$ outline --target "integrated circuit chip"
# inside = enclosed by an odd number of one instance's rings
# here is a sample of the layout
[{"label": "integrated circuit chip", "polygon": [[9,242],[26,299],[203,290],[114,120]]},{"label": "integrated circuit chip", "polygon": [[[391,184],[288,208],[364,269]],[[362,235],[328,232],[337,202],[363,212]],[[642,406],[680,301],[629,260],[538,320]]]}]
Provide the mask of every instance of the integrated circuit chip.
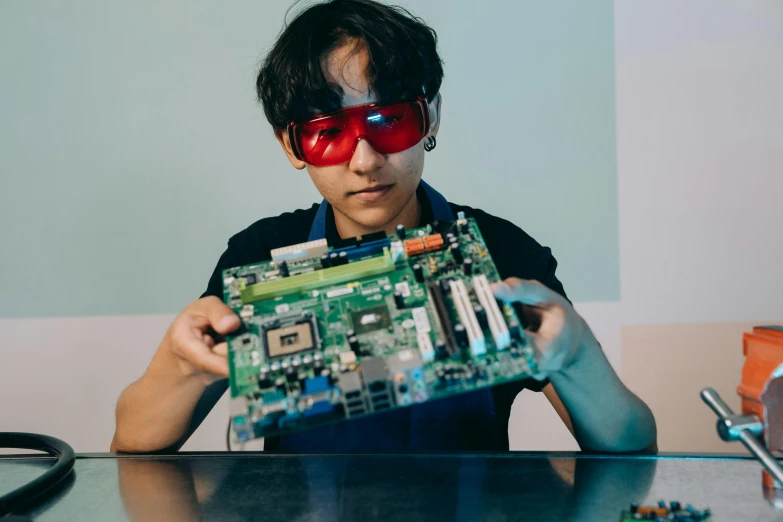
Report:
[{"label": "integrated circuit chip", "polygon": [[374,306],[376,307],[367,308],[357,311],[351,312],[351,318],[356,334],[362,334],[386,328],[391,324],[388,307],[386,305]]}]

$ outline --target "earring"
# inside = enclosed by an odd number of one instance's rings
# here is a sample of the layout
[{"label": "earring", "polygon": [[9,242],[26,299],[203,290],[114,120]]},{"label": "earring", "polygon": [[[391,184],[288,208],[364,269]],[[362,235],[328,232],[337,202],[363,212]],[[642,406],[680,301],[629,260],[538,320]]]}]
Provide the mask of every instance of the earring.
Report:
[{"label": "earring", "polygon": [[436,138],[433,136],[431,136],[425,140],[424,147],[425,151],[429,151],[433,150],[436,146]]}]

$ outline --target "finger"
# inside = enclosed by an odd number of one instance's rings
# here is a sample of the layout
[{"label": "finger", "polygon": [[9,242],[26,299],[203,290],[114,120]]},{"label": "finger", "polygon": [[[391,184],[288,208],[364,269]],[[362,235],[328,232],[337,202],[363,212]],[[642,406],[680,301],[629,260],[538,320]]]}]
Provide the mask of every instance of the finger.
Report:
[{"label": "finger", "polygon": [[227,343],[224,342],[217,345],[212,349],[213,353],[214,353],[222,357],[227,357],[228,348]]},{"label": "finger", "polygon": [[181,352],[181,356],[190,364],[198,370],[207,373],[224,377],[228,377],[228,365],[226,357],[217,354],[200,339],[196,338],[189,338],[182,341]]},{"label": "finger", "polygon": [[543,361],[546,355],[544,350],[542,349],[546,342],[535,332],[526,330],[524,332],[525,336],[525,340],[526,344],[532,347],[539,362],[539,367]]},{"label": "finger", "polygon": [[539,282],[534,280],[524,280],[516,278],[509,278],[500,283],[496,283],[492,285],[496,297],[506,302],[518,302],[526,305],[535,306],[540,306],[551,303],[559,303],[559,296],[554,292]]},{"label": "finger", "polygon": [[232,310],[216,297],[210,296],[199,300],[200,311],[207,319],[211,327],[219,334],[223,335],[235,331],[240,325],[240,319]]},{"label": "finger", "polygon": [[202,340],[208,348],[213,349],[214,349],[215,344],[215,340],[212,336],[207,334],[203,334],[202,336]]},{"label": "finger", "polygon": [[538,308],[527,305],[521,305],[520,307],[522,311],[523,316],[529,325],[529,329],[534,331],[538,330],[541,325],[542,319],[542,311]]}]

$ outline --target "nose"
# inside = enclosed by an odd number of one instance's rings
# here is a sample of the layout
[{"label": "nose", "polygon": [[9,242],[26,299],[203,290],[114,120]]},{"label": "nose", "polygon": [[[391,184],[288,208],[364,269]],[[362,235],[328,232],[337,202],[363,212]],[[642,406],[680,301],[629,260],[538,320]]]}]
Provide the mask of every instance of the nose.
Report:
[{"label": "nose", "polygon": [[376,151],[366,139],[359,138],[356,144],[353,155],[349,163],[349,169],[358,174],[366,174],[374,172],[383,166],[386,161],[386,156]]}]

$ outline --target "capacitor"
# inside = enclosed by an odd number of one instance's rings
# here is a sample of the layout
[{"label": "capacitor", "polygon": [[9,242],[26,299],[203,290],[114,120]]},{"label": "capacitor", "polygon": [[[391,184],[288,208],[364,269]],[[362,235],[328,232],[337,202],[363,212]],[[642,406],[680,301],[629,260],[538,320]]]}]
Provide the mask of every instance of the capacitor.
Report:
[{"label": "capacitor", "polygon": [[440,280],[440,284],[442,293],[446,294],[450,293],[451,289],[450,283],[453,279],[445,278]]},{"label": "capacitor", "polygon": [[339,265],[344,265],[348,263],[347,254],[344,250],[343,252],[340,252],[338,257],[339,261]]},{"label": "capacitor", "polygon": [[286,380],[290,382],[294,382],[298,380],[298,376],[297,373],[294,368],[290,367],[286,370]]},{"label": "capacitor", "polygon": [[286,261],[282,261],[279,265],[279,269],[281,277],[288,277],[289,275],[289,270],[288,265]]},{"label": "capacitor", "polygon": [[457,264],[461,264],[463,261],[463,254],[462,254],[459,242],[455,241],[451,243],[450,247],[453,259]]},{"label": "capacitor", "polygon": [[473,263],[472,259],[469,258],[464,260],[463,265],[463,270],[465,275],[471,275],[473,272]]},{"label": "capacitor", "polygon": [[328,268],[332,265],[331,264],[329,257],[327,254],[323,254],[320,258],[322,268]]},{"label": "capacitor", "polygon": [[339,257],[337,253],[334,252],[329,255],[329,266],[334,267],[339,265]]},{"label": "capacitor", "polygon": [[396,233],[399,239],[404,240],[406,236],[406,231],[405,227],[401,224],[396,225]]},{"label": "capacitor", "polygon": [[273,381],[269,377],[269,372],[266,368],[262,368],[262,369],[258,377],[258,384],[260,389],[265,389],[270,388],[274,385]]},{"label": "capacitor", "polygon": [[434,258],[430,258],[429,266],[430,272],[431,274],[436,275],[439,271],[439,267],[436,259]]},{"label": "capacitor", "polygon": [[454,326],[454,334],[456,343],[460,346],[464,346],[467,345],[468,341],[467,333],[465,327],[459,323]]},{"label": "capacitor", "polygon": [[348,338],[349,345],[351,350],[357,355],[359,355],[360,344],[359,343],[358,339],[355,335]]},{"label": "capacitor", "polygon": [[461,233],[466,235],[469,231],[469,225],[467,220],[462,220],[459,224],[459,228]]},{"label": "capacitor", "polygon": [[522,329],[520,325],[517,321],[511,321],[508,325],[510,337],[515,340],[521,342],[523,341],[522,334]]},{"label": "capacitor", "polygon": [[446,234],[445,240],[448,244],[449,243],[453,240],[456,240],[456,236],[452,233],[450,232]]},{"label": "capacitor", "polygon": [[424,280],[423,270],[421,264],[417,263],[413,265],[413,268],[415,280],[419,283],[422,283]]},{"label": "capacitor", "polygon": [[485,309],[480,305],[477,304],[472,307],[476,316],[480,326],[487,329],[488,325],[487,315]]},{"label": "capacitor", "polygon": [[400,309],[404,308],[405,303],[404,302],[404,298],[402,292],[398,291],[394,291],[394,298],[395,304],[398,309]]},{"label": "capacitor", "polygon": [[356,335],[355,330],[351,329],[350,329],[348,330],[347,330],[345,335],[348,338],[352,337]]},{"label": "capacitor", "polygon": [[445,342],[442,340],[437,340],[434,347],[436,359],[440,360],[448,358],[449,355],[446,346]]}]

